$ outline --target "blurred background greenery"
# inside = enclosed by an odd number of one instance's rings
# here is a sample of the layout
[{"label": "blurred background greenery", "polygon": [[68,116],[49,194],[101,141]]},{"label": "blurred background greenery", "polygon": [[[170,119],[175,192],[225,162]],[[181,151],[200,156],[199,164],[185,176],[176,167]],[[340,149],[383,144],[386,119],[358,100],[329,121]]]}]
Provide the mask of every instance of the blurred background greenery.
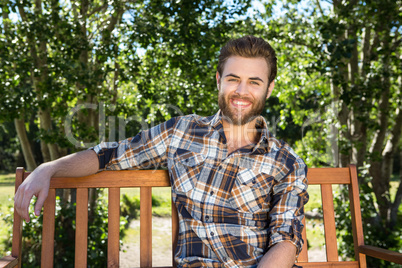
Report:
[{"label": "blurred background greenery", "polygon": [[[221,46],[230,39],[249,34],[259,36],[270,42],[277,52],[278,62],[278,75],[273,95],[268,101],[263,115],[276,136],[288,142],[305,160],[310,167],[329,166],[345,166],[354,162],[359,169],[366,243],[398,250],[402,249],[402,135],[402,95],[401,34],[402,0],[277,0],[257,1],[244,0],[220,1],[209,0],[179,1],[82,0],[76,1],[39,0],[1,0],[0,51],[0,170],[5,173],[13,172],[18,165],[32,171],[39,164],[89,147],[102,141],[116,141],[134,135],[139,131],[178,115],[193,113],[209,116],[218,110],[215,77],[217,58]],[[350,222],[343,220],[347,215],[339,214],[338,221],[341,256],[352,258]],[[62,201],[74,200],[73,193],[59,193]],[[94,207],[101,193],[92,193]],[[349,213],[340,203],[337,209],[339,213]],[[336,195],[337,200],[344,200],[342,188]],[[1,201],[2,211],[6,214],[7,202]],[[0,187],[12,187],[7,179]],[[390,265],[373,263],[375,267]]]}]

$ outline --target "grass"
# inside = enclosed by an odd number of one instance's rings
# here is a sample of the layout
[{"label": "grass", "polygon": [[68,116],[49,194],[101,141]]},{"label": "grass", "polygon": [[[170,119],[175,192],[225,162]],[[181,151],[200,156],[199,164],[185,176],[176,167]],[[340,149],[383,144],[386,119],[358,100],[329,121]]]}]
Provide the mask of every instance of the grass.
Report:
[{"label": "grass", "polygon": [[[154,216],[165,217],[170,217],[171,215],[171,191],[170,187],[156,187],[152,189],[152,195],[157,198],[160,202],[160,206],[153,206],[152,209],[152,213]],[[125,194],[131,197],[139,197],[140,195],[140,190],[137,188],[122,188],[121,191],[121,195]]]},{"label": "grass", "polygon": [[2,242],[8,238],[8,231],[12,227],[8,225],[3,221],[3,214],[6,213],[8,207],[13,204],[14,188],[15,174],[0,174],[0,257],[1,257],[7,254],[7,250]]},{"label": "grass", "polygon": [[[321,249],[324,245],[324,228],[322,219],[306,219],[306,229],[308,240],[308,249]],[[316,213],[318,212],[322,212],[321,199],[321,193],[319,185],[312,185],[308,187],[309,199],[308,203],[305,206],[305,212],[312,212]]]},{"label": "grass", "polygon": [[310,185],[312,186],[308,186],[309,201],[308,202],[305,206],[305,211],[315,211],[321,209],[321,198],[320,187],[317,185]]},{"label": "grass", "polygon": [[5,206],[6,207],[10,205],[13,203],[12,199],[14,195],[14,187],[15,175],[13,174],[0,174],[0,205],[1,207]]},{"label": "grass", "polygon": [[4,174],[0,174],[0,186],[5,185],[14,185],[15,178],[15,174],[13,173],[8,173]]}]

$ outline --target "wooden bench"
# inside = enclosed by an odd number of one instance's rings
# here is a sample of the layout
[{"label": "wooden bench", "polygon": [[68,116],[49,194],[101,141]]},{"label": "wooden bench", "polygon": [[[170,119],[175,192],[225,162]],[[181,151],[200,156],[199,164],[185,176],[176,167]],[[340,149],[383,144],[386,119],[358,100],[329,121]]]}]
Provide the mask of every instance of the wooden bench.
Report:
[{"label": "wooden bench", "polygon": [[[119,267],[119,223],[120,201],[120,188],[135,187],[140,187],[140,267],[152,267],[152,196],[152,187],[163,187],[170,186],[167,171],[106,171],[93,175],[81,178],[51,178],[49,195],[44,205],[43,231],[42,238],[42,253],[41,257],[42,267],[53,267],[55,206],[56,188],[77,188],[76,213],[75,267],[87,267],[87,251],[79,249],[87,248],[88,216],[88,188],[108,188],[108,215],[109,219],[108,236],[107,267]],[[309,185],[320,185],[321,189],[327,262],[308,262],[308,247],[304,246],[298,260],[298,265],[305,267],[366,267],[366,255],[396,263],[402,264],[402,254],[370,246],[364,244],[356,167],[351,164],[350,168],[311,168],[308,172]],[[348,186],[352,216],[354,244],[356,261],[338,261],[338,253],[336,236],[332,185],[343,184]],[[21,267],[22,221],[18,215],[14,213],[13,235],[11,255],[0,260],[0,267]],[[178,224],[176,207],[172,205],[172,245],[174,250],[177,243]],[[16,173],[16,189],[29,174],[19,167]],[[304,241],[307,241],[306,228],[304,228],[303,235]]]}]

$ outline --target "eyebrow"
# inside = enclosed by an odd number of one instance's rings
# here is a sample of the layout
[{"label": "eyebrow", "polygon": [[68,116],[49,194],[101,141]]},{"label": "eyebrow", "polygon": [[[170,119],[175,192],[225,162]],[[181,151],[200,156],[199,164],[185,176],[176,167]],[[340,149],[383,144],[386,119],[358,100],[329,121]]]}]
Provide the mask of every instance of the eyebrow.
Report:
[{"label": "eyebrow", "polygon": [[228,74],[224,77],[229,77],[229,76],[237,78],[241,78],[240,77],[234,74],[230,73],[231,74]]},{"label": "eyebrow", "polygon": [[248,79],[253,80],[257,80],[262,82],[263,84],[264,82],[261,78],[257,77],[252,77]]},{"label": "eyebrow", "polygon": [[[251,77],[248,79],[253,80],[257,80],[262,82],[263,84],[264,82],[261,78],[257,77]],[[230,77],[228,76],[234,77],[239,79],[240,77],[232,73],[228,74],[224,77]]]}]

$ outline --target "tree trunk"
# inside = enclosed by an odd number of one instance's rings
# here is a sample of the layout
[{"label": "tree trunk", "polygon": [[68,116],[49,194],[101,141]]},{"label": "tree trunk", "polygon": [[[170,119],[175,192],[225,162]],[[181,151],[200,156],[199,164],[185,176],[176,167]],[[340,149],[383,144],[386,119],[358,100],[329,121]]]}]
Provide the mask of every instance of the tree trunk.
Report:
[{"label": "tree trunk", "polygon": [[[39,109],[39,113],[38,111],[40,122],[40,128],[46,132],[47,133],[51,133],[52,131],[52,122],[50,112],[47,110]],[[58,147],[55,143],[51,142],[45,144],[48,149],[50,160],[55,160],[59,158],[60,156],[58,151]]]},{"label": "tree trunk", "polygon": [[25,121],[22,119],[16,119],[18,118],[14,119],[14,122],[18,137],[20,141],[24,158],[25,162],[26,162],[27,168],[29,171],[33,171],[37,166],[35,160],[29,140],[27,136],[25,124]]},{"label": "tree trunk", "polygon": [[400,150],[399,157],[400,162],[399,167],[400,165],[399,181],[399,185],[397,191],[395,195],[395,198],[391,208],[391,220],[390,224],[391,228],[397,223],[397,218],[399,210],[399,206],[401,205],[402,201],[402,150]]},{"label": "tree trunk", "polygon": [[[401,138],[402,130],[402,107],[397,109],[395,123],[394,127],[392,130],[390,139],[388,140],[383,152],[383,158],[382,169],[383,177],[390,178],[392,175],[394,157],[398,149]],[[394,226],[396,223],[399,205],[401,201],[401,196],[397,196],[402,194],[402,190],[400,186],[395,196],[394,202],[389,206],[389,222],[390,226]],[[400,166],[401,172],[400,170],[402,176],[402,166]],[[402,158],[400,161],[402,162]]]},{"label": "tree trunk", "polygon": [[[43,88],[48,78],[47,55],[47,39],[43,36],[38,36],[28,35],[27,39],[30,49],[31,56],[33,60],[34,68],[39,71],[40,75],[35,77],[34,70],[31,71],[32,77],[33,87],[37,93],[39,102],[43,101],[43,94],[45,91]],[[58,148],[56,144],[46,143],[41,140],[41,149],[44,161],[45,162],[59,158]],[[52,126],[51,117],[48,108],[45,109],[39,108],[38,115],[40,122],[40,128],[47,132],[51,132]],[[35,0],[34,15],[37,16],[42,16],[42,0]],[[18,4],[18,8],[20,16],[23,21],[28,23],[28,17],[23,7]],[[46,107],[50,107],[48,101],[46,103],[42,103],[42,105],[46,105]]]},{"label": "tree trunk", "polygon": [[390,202],[389,187],[390,189],[389,181],[390,177],[384,173],[384,165],[388,165],[390,163],[384,163],[383,154],[383,147],[385,143],[386,134],[388,133],[389,109],[390,81],[388,77],[384,77],[382,85],[383,85],[383,91],[380,102],[379,107],[379,124],[380,128],[376,133],[371,151],[372,159],[369,171],[372,178],[373,190],[377,199],[377,203],[379,208],[380,215],[383,220],[389,221],[390,219],[389,209],[391,204]]}]

